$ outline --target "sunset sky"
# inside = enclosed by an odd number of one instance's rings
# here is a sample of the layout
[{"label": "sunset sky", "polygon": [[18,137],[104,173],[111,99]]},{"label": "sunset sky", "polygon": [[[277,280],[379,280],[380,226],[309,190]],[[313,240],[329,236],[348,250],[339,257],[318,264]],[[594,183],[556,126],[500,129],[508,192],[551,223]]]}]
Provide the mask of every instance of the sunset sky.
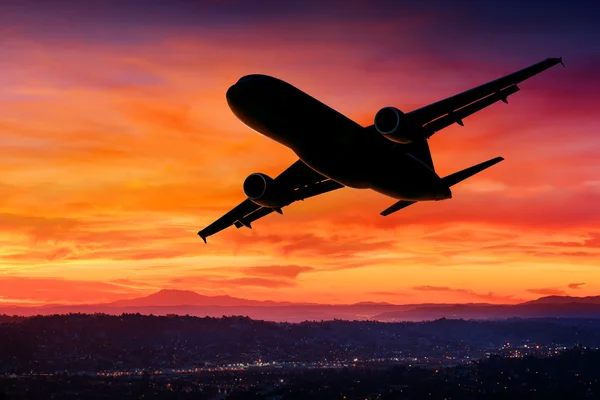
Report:
[{"label": "sunset sky", "polygon": [[[598,8],[592,1],[551,2],[341,1],[320,2],[232,1],[27,1],[5,0],[0,9],[0,303],[31,304],[104,302],[147,295],[163,288],[192,290],[206,295],[229,295],[251,299],[333,303],[384,301],[394,303],[439,302],[513,303],[552,294],[579,296],[600,295],[600,58]],[[245,74],[262,73],[284,79],[366,127],[380,108],[391,104],[407,112],[548,58],[563,56],[567,68],[556,66],[519,85],[522,90],[509,98],[509,104],[497,104],[431,137],[430,145],[437,171],[442,176],[498,155],[507,160],[453,188],[453,200],[418,204],[385,218],[378,214],[395,200],[370,191],[347,188],[298,203],[256,222],[253,230],[230,228],[204,242],[195,233],[244,199],[242,183],[248,174],[261,171],[274,177],[297,159],[292,151],[250,130],[233,115],[224,99],[227,88]]]}]

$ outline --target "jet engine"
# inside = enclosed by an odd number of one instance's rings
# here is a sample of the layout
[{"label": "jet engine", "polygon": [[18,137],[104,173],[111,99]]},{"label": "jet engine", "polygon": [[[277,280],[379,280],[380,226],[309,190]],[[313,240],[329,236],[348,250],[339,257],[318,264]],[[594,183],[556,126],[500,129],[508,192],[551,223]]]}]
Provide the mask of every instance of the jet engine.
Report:
[{"label": "jet engine", "polygon": [[390,140],[397,143],[406,144],[411,143],[415,135],[418,131],[418,127],[414,126],[406,115],[398,109],[394,107],[385,107],[378,111],[374,120],[374,125],[377,131],[385,137]]},{"label": "jet engine", "polygon": [[265,174],[259,173],[253,173],[246,178],[243,184],[243,189],[245,194],[250,200],[259,205],[265,207],[278,208],[283,206],[283,199],[280,191],[277,185],[272,178]]}]

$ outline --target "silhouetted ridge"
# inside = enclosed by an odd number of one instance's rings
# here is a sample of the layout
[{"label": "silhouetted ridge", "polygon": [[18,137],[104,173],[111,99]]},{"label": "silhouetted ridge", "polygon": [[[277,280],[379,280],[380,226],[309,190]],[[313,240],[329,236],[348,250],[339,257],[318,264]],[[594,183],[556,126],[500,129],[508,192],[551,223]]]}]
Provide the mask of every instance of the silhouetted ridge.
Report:
[{"label": "silhouetted ridge", "polygon": [[600,318],[600,296],[579,297],[559,296],[548,296],[532,301],[512,305],[480,303],[438,304],[433,303],[411,304],[395,304],[366,301],[350,304],[297,303],[253,300],[233,297],[228,295],[214,296],[203,295],[189,290],[164,289],[143,297],[116,301],[111,303],[97,304],[51,304],[39,306],[0,305],[0,314],[26,316],[77,313],[102,313],[116,315],[123,313],[139,313],[149,315],[167,315],[171,314],[215,317],[241,315],[261,320],[294,322],[337,319],[350,320],[411,321],[431,320],[439,318],[494,319],[515,318]]},{"label": "silhouetted ridge", "polygon": [[555,295],[551,296],[547,296],[534,300],[522,304],[569,304],[573,303],[582,304],[600,304],[600,296],[575,297],[571,296],[560,296]]},{"label": "silhouetted ridge", "polygon": [[206,306],[244,306],[249,305],[272,304],[272,302],[267,302],[238,298],[226,295],[214,296],[210,296],[202,295],[190,290],[162,289],[162,290],[144,297],[126,300],[121,300],[110,303],[111,306],[130,307],[167,306],[183,306],[187,305]]}]

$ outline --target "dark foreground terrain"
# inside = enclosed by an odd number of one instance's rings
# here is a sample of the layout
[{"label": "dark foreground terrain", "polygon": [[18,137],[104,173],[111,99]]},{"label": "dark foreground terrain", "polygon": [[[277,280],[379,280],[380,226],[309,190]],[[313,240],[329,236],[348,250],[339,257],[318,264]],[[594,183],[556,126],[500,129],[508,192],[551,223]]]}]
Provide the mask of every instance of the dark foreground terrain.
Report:
[{"label": "dark foreground terrain", "polygon": [[365,365],[338,369],[268,370],[202,373],[172,376],[143,374],[138,376],[102,377],[57,375],[53,376],[24,377],[6,376],[0,378],[0,399],[30,400],[45,399],[183,399],[370,399],[532,399],[596,399],[600,393],[600,351],[576,347],[551,357],[537,357],[511,358],[495,356],[479,362],[448,368],[428,368],[403,366],[381,367]]},{"label": "dark foreground terrain", "polygon": [[279,323],[253,320],[246,317],[203,318],[184,316],[71,314],[33,317],[0,317],[0,398],[17,399],[256,399],[468,399],[472,398],[551,399],[600,398],[598,383],[600,372],[600,319],[513,319],[494,321],[476,321],[443,319],[425,322],[388,323],[369,321],[331,321],[292,323]]},{"label": "dark foreground terrain", "polygon": [[116,371],[127,372],[224,367],[262,367],[278,365],[283,368],[319,366],[340,366],[357,361],[391,361],[415,365],[455,365],[484,357],[489,353],[514,349],[519,355],[545,353],[553,354],[555,350],[580,344],[591,347],[600,347],[600,320],[532,320],[514,319],[499,321],[474,321],[442,319],[427,322],[386,323],[370,321],[334,321],[291,323],[279,323],[253,320],[245,317],[204,318],[184,316],[149,316],[137,314],[125,314],[120,316],[73,314],[35,317],[0,317],[0,374],[71,374]]}]

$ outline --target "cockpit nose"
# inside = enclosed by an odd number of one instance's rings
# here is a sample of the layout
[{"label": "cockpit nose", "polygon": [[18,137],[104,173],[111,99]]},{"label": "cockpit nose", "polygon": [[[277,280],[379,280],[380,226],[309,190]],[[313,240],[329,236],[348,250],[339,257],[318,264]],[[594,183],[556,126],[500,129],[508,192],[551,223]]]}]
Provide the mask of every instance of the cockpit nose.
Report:
[{"label": "cockpit nose", "polygon": [[226,95],[226,99],[229,101],[233,100],[235,98],[236,94],[237,91],[238,93],[238,89],[236,88],[236,84],[234,84],[227,90]]},{"label": "cockpit nose", "polygon": [[256,81],[256,79],[254,79],[254,75],[248,75],[241,78],[233,85],[228,89],[226,93],[226,97],[228,101],[239,101],[243,93],[247,93],[253,87],[252,83]]},{"label": "cockpit nose", "polygon": [[237,84],[246,84],[251,82],[255,82],[259,76],[260,75],[247,75],[242,77],[238,80]]},{"label": "cockpit nose", "polygon": [[241,78],[227,90],[226,95],[228,102],[242,102],[244,97],[254,96],[265,91],[268,85],[264,85],[269,82],[269,77],[264,75],[256,74],[244,76]]}]

